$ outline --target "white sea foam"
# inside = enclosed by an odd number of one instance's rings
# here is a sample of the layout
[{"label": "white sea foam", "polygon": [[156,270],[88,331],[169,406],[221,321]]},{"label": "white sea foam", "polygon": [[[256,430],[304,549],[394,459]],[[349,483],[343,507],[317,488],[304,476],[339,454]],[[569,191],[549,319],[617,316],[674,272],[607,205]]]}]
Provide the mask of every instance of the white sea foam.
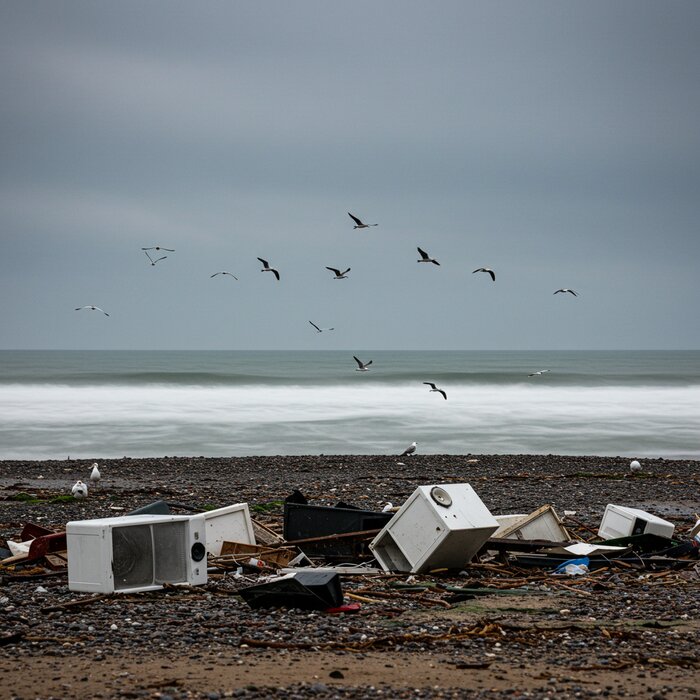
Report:
[{"label": "white sea foam", "polygon": [[312,454],[393,454],[417,439],[421,453],[539,453],[625,455],[652,457],[700,458],[700,387],[644,387],[638,386],[556,387],[527,384],[450,386],[448,402],[414,383],[390,385],[366,382],[323,386],[263,385],[219,386],[171,385],[113,386],[5,385],[0,387],[0,459],[44,458],[191,455]]}]

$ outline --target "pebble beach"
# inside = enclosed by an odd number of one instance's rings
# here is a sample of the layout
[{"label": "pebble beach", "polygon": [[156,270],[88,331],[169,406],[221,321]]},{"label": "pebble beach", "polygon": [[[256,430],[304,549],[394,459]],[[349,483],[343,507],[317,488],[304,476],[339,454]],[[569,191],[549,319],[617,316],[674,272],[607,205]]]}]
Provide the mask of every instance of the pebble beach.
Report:
[{"label": "pebble beach", "polygon": [[[255,579],[222,573],[211,576],[205,586],[109,596],[83,605],[75,603],[92,595],[68,591],[66,574],[0,569],[0,609],[3,621],[0,678],[6,697],[19,698],[297,698],[430,697],[518,698],[621,697],[682,698],[696,696],[697,645],[700,638],[700,578],[694,565],[658,573],[617,566],[566,582],[540,570],[517,571],[498,563],[478,563],[456,572],[414,577],[424,590],[404,593],[391,585],[409,576],[344,576],[343,591],[361,604],[356,612],[337,615],[288,609],[251,610],[236,593]],[[682,541],[700,512],[699,461],[641,459],[641,471],[630,473],[630,457],[531,455],[420,455],[410,456],[286,456],[231,458],[162,457],[157,459],[0,461],[0,545],[18,538],[25,522],[61,529],[71,520],[116,516],[160,499],[186,509],[207,509],[247,501],[254,519],[281,532],[283,499],[297,488],[315,505],[333,505],[339,501],[378,511],[388,502],[399,505],[420,485],[469,482],[493,514],[526,513],[551,503],[574,536],[591,541],[608,502],[641,508],[676,524],[675,537]],[[102,479],[83,500],[66,498],[77,478],[87,482],[93,460],[99,463]],[[455,600],[445,587],[466,585],[493,588],[495,594]]]}]

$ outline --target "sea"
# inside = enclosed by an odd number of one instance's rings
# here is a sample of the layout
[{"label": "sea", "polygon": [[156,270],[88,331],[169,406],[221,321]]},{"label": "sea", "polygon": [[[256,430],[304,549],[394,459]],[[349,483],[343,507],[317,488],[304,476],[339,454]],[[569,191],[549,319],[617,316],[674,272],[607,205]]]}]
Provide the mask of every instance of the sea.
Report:
[{"label": "sea", "polygon": [[[28,351],[0,350],[0,459],[91,459],[128,457],[377,454],[397,455],[414,440],[419,454],[543,454],[621,456],[641,458],[700,459],[700,351],[138,351]],[[371,364],[366,372],[358,371],[353,355]],[[433,382],[448,394],[446,399],[423,382]]]}]

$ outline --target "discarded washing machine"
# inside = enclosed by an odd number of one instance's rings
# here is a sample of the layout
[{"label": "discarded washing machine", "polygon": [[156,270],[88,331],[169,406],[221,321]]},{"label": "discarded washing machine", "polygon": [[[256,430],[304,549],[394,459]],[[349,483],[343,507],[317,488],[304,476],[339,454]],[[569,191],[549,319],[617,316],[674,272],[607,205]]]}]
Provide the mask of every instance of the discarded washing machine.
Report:
[{"label": "discarded washing machine", "polygon": [[369,547],[380,566],[386,571],[418,573],[437,568],[461,568],[467,564],[498,528],[499,524],[470,485],[465,483],[419,486],[371,543]]}]

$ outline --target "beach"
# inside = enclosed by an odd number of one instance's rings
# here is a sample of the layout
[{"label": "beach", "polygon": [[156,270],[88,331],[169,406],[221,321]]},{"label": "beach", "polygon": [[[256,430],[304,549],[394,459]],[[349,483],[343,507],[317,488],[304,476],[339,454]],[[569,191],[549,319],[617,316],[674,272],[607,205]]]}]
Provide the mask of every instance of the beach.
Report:
[{"label": "beach", "polygon": [[[343,590],[366,600],[355,614],[332,615],[298,610],[251,610],[235,593],[244,583],[231,576],[212,576],[204,586],[108,597],[88,605],[65,606],[90,594],[69,591],[65,574],[15,580],[4,571],[0,593],[6,635],[16,635],[0,647],[3,660],[0,678],[9,698],[110,698],[327,697],[592,697],[602,695],[680,698],[695,694],[696,647],[700,637],[700,580],[693,569],[650,575],[613,569],[566,588],[547,585],[547,574],[531,571],[528,595],[486,596],[452,604],[428,594],[417,596],[390,594],[384,581],[344,577]],[[283,499],[297,488],[315,505],[333,505],[340,501],[376,511],[388,502],[399,505],[420,485],[469,482],[493,514],[529,512],[544,504],[575,515],[563,520],[572,531],[590,539],[608,502],[643,508],[674,523],[678,538],[693,524],[700,505],[698,461],[641,460],[642,470],[631,474],[626,456],[472,455],[360,456],[318,456],[226,458],[167,457],[100,461],[102,480],[84,500],[63,499],[77,479],[88,480],[92,461],[0,461],[0,539],[17,539],[25,522],[62,529],[69,520],[108,517],[160,500],[199,510],[246,501],[255,520],[280,529]],[[480,581],[487,586],[506,579],[476,565],[459,575],[420,576],[415,579],[441,585]]]}]

